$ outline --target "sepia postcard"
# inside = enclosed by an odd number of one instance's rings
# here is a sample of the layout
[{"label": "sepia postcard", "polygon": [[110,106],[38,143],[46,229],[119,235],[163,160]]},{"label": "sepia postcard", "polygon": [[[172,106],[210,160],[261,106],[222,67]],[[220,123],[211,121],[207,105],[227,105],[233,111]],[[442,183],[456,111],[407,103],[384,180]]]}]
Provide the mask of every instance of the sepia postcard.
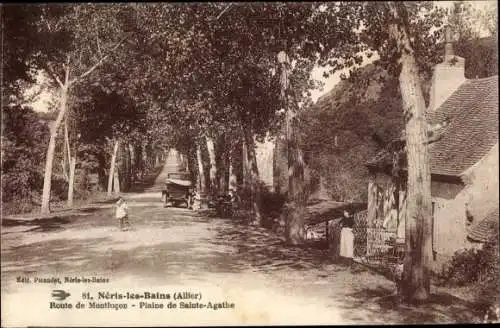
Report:
[{"label": "sepia postcard", "polygon": [[436,323],[499,323],[499,294],[498,27],[497,1],[237,2],[1,3],[2,102],[1,163],[1,327],[74,327],[431,324]]}]

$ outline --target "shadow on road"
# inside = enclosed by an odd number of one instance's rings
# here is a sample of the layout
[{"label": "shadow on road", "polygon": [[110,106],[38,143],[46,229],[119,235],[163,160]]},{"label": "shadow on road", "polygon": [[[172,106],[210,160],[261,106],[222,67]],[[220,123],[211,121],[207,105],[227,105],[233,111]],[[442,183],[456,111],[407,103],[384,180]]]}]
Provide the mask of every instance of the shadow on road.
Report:
[{"label": "shadow on road", "polygon": [[[2,226],[6,227],[21,226],[37,226],[36,228],[25,231],[52,231],[74,222],[86,216],[102,211],[102,209],[98,207],[89,207],[87,208],[75,209],[71,210],[61,211],[55,212],[51,215],[45,217],[29,219],[3,218],[2,222]],[[70,211],[73,213],[64,214]]]},{"label": "shadow on road", "polygon": [[[110,198],[97,201],[96,201],[93,203],[99,205],[106,204],[114,204],[118,199],[119,198],[115,196]],[[97,211],[100,208],[96,208]]]},{"label": "shadow on road", "polygon": [[[25,272],[34,272],[41,273],[45,272],[47,267],[65,274],[80,274],[88,270],[99,268],[99,271],[109,271],[115,268],[120,256],[110,256],[107,252],[93,251],[87,246],[92,245],[96,245],[106,240],[108,238],[95,238],[91,239],[59,239],[40,242],[35,244],[15,246],[2,252],[2,274]],[[13,254],[23,254],[23,257],[12,257]]]},{"label": "shadow on road", "polygon": [[2,226],[8,227],[20,225],[33,226],[47,227],[54,226],[60,226],[72,222],[72,219],[77,219],[79,215],[71,215],[67,216],[56,216],[30,220],[24,220],[12,219],[4,218],[2,222]]},{"label": "shadow on road", "polygon": [[[272,279],[283,288],[314,297],[324,304],[335,304],[347,319],[359,322],[386,323],[428,323],[473,322],[474,314],[469,303],[447,294],[434,294],[430,303],[419,307],[407,307],[399,305],[394,298],[395,287],[392,282],[358,264],[335,261],[321,242],[312,242],[300,247],[292,247],[285,244],[285,240],[268,229],[250,226],[244,220],[212,218],[184,209],[143,208],[134,210],[131,216],[132,231],[120,232],[111,210],[103,210],[79,220],[74,216],[35,220],[29,223],[34,233],[30,232],[23,237],[9,237],[12,244],[2,249],[2,274],[14,276],[24,272],[43,273],[59,272],[68,275],[89,272],[157,279],[171,283],[188,280],[192,283],[210,278],[211,274],[224,278],[231,274],[241,274],[258,272]],[[55,233],[38,233],[55,230]]]},{"label": "shadow on road", "polygon": [[266,229],[248,226],[241,222],[236,222],[219,226],[214,243],[222,245],[230,245],[237,249],[236,253],[226,255],[223,263],[230,264],[232,269],[246,270],[245,268],[266,273],[276,272],[277,275],[302,274],[304,279],[298,284],[307,286],[322,281],[330,288],[332,298],[341,302],[341,307],[345,312],[346,317],[355,321],[372,322],[387,322],[407,324],[422,323],[443,323],[472,322],[478,318],[471,303],[445,293],[433,294],[429,303],[418,307],[407,307],[399,304],[395,294],[395,287],[385,274],[375,272],[360,264],[343,261],[334,260],[328,250],[321,243],[313,242],[300,247],[293,247],[286,245],[284,240]]},{"label": "shadow on road", "polygon": [[295,270],[306,270],[321,267],[325,265],[336,264],[345,269],[350,268],[350,264],[344,264],[334,261],[331,256],[329,251],[324,242],[318,241],[311,241],[304,245],[300,246],[290,246],[286,244],[284,238],[278,236],[267,229],[258,227],[249,227],[244,221],[233,220],[232,224],[227,224],[218,226],[217,234],[213,243],[220,245],[232,246],[238,251],[234,254],[227,254],[235,264],[242,262],[249,264],[254,271],[262,271],[266,272],[276,270],[288,269]]},{"label": "shadow on road", "polygon": [[430,301],[426,304],[418,306],[408,306],[399,303],[393,290],[379,287],[376,288],[365,288],[359,291],[347,295],[346,302],[343,303],[343,307],[348,310],[347,313],[352,313],[354,320],[355,318],[356,309],[362,308],[368,311],[374,321],[379,321],[381,313],[391,313],[398,323],[406,324],[425,323],[472,323],[477,317],[472,308],[472,304],[468,302],[446,293],[432,294]]}]

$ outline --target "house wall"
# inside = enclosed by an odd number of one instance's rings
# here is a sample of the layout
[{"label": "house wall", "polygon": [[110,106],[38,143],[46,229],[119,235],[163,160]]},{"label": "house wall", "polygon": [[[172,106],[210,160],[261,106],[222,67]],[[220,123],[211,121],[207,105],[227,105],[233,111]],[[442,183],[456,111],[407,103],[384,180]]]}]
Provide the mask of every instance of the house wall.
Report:
[{"label": "house wall", "polygon": [[[434,256],[431,264],[433,269],[438,271],[451,259],[456,251],[465,248],[477,248],[482,246],[478,243],[474,243],[467,240],[467,234],[468,224],[466,212],[466,205],[475,220],[480,220],[486,216],[491,209],[499,204],[498,144],[496,144],[485,157],[465,173],[462,177],[463,183],[444,182],[433,180],[431,184],[431,192],[434,211],[432,245]],[[396,227],[398,238],[404,238],[405,194],[404,190],[398,190],[400,196],[393,203],[388,191],[395,190],[395,186],[390,176],[384,173],[372,172],[369,179],[368,188],[368,200],[367,225],[373,229],[385,226],[387,229],[377,229],[391,231]]]},{"label": "house wall", "polygon": [[470,210],[472,214],[475,218],[475,222],[484,218],[494,207],[498,207],[499,201],[499,157],[498,141],[485,157],[465,173],[462,178],[469,186],[468,190]]},{"label": "house wall", "polygon": [[[482,245],[467,240],[467,230],[469,225],[466,213],[466,207],[474,218],[473,224],[478,220],[483,219],[494,206],[498,207],[499,201],[498,144],[496,144],[484,158],[466,172],[462,177],[463,183],[444,182],[433,180],[431,184],[431,192],[434,212],[433,219],[433,227],[432,246],[434,255],[432,265],[433,270],[440,270],[453,256],[456,251],[465,248],[478,248]],[[387,191],[394,187],[390,177],[382,173],[372,173],[369,183],[368,204],[367,218],[369,227],[378,227],[384,221],[395,221],[388,216],[395,214],[387,211],[390,207],[388,205]],[[404,237],[405,195],[404,191],[399,191],[399,201],[397,205],[398,237]],[[388,231],[394,226],[389,224]]]},{"label": "house wall", "polygon": [[[393,180],[390,176],[384,173],[377,172],[371,174],[368,189],[368,199],[367,224],[370,231],[367,236],[368,250],[373,250],[383,247],[385,241],[379,239],[394,236],[403,241],[405,237],[406,195],[406,191],[397,189]],[[448,255],[449,249],[454,251],[462,246],[461,241],[465,239],[465,234],[462,229],[458,228],[455,222],[456,214],[450,215],[446,213],[446,209],[452,209],[457,206],[455,202],[455,198],[465,186],[460,184],[435,181],[431,181],[431,193],[434,206],[432,245],[434,256],[432,264],[435,269],[439,269],[442,265],[450,259]],[[390,197],[390,192],[394,192],[398,194],[398,198]],[[457,238],[457,236],[464,236],[464,238]]]},{"label": "house wall", "polygon": [[[437,236],[436,247],[437,256],[442,258],[441,260],[437,259],[438,262],[442,262],[448,258],[451,258],[458,249],[479,247],[479,244],[467,241],[467,233],[468,223],[466,213],[466,206],[476,221],[483,219],[494,206],[498,206],[499,201],[498,152],[498,143],[485,157],[465,173],[462,177],[465,185],[457,193],[457,186],[453,186],[442,184],[437,189],[440,193],[433,194],[433,200],[435,203],[435,217],[437,218],[435,228],[435,236]],[[451,198],[449,197],[455,193],[455,197]]]}]

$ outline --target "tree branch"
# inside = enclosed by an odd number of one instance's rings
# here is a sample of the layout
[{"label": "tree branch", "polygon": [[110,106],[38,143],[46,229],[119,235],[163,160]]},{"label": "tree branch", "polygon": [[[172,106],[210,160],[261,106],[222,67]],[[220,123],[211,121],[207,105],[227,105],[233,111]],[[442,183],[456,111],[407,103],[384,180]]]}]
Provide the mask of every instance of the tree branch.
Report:
[{"label": "tree branch", "polygon": [[126,39],[127,38],[124,38],[118,42],[110,51],[108,54],[101,58],[98,62],[85,72],[78,77],[72,80],[71,80],[69,84],[73,84],[78,82],[86,76],[90,74],[91,73],[105,61],[113,51],[117,49]]},{"label": "tree branch", "polygon": [[59,78],[54,72],[48,65],[49,64],[42,64],[42,67],[50,76],[62,89],[63,85],[63,84]]},{"label": "tree branch", "polygon": [[223,10],[222,11],[216,18],[217,21],[232,5],[232,3],[229,3],[227,7]]},{"label": "tree branch", "polygon": [[97,48],[98,52],[101,57],[102,57],[102,54],[100,44],[98,35],[96,36]]},{"label": "tree branch", "polygon": [[48,20],[47,21],[43,15],[42,14],[41,20],[44,21],[47,27],[49,32],[52,32],[52,29],[50,24]]},{"label": "tree branch", "polygon": [[68,54],[67,58],[65,66],[64,64],[65,72],[65,77],[64,86],[68,87],[70,85],[69,81],[70,71],[70,57]]}]

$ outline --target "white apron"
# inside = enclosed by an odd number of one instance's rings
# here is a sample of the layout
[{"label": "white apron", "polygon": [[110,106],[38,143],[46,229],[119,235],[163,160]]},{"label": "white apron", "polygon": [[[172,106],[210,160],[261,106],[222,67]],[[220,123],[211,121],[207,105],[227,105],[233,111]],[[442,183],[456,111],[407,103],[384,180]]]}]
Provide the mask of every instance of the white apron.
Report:
[{"label": "white apron", "polygon": [[354,236],[354,235],[351,228],[344,227],[341,231],[340,244],[340,256],[347,258],[353,258]]}]

